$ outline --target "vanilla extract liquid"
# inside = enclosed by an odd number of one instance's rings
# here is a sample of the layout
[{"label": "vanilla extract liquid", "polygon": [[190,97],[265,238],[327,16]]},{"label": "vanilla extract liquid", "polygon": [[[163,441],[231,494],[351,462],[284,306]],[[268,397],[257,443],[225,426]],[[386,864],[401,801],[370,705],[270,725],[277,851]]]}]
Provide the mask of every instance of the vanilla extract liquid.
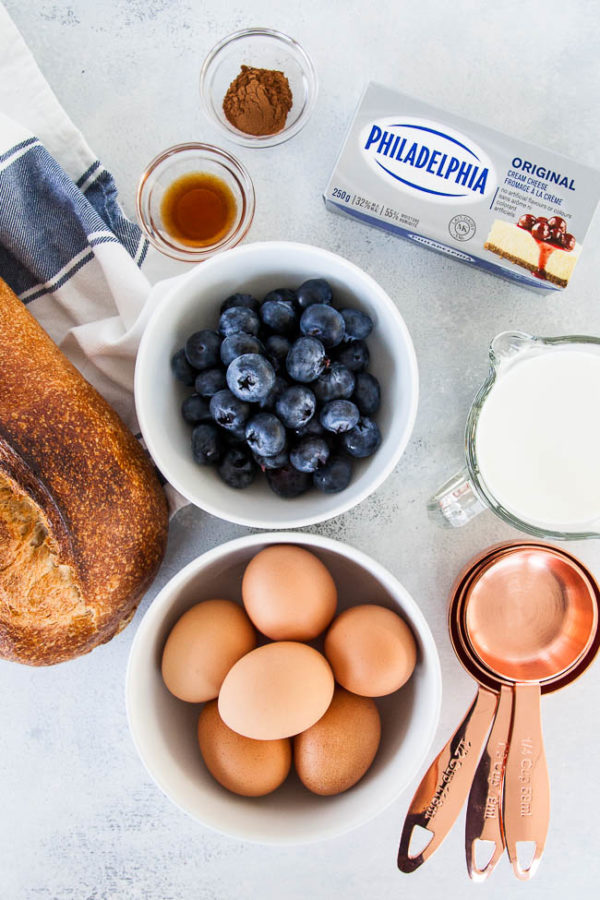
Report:
[{"label": "vanilla extract liquid", "polygon": [[220,177],[207,173],[199,172],[184,175],[173,182],[166,190],[161,205],[161,215],[163,228],[173,239],[188,246],[202,247],[217,243],[229,233],[236,219],[237,213],[237,203],[229,186]]}]

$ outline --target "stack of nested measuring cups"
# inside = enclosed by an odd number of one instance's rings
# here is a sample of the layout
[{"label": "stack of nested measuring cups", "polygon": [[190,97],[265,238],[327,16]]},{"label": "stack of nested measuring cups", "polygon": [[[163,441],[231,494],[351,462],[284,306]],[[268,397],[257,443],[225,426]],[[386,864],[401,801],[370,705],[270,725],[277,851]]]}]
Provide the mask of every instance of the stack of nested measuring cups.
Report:
[{"label": "stack of nested measuring cups", "polygon": [[470,562],[458,578],[451,597],[449,612],[450,637],[459,661],[479,685],[477,695],[463,722],[431,765],[412,800],[401,837],[397,866],[404,872],[413,872],[435,851],[451,829],[468,794],[465,843],[468,873],[473,880],[482,880],[488,877],[506,847],[515,874],[522,880],[530,879],[538,866],[546,839],[550,814],[549,783],[540,719],[540,696],[570,684],[592,663],[600,643],[599,617],[600,589],[591,574],[573,555],[560,548],[534,541],[520,541],[494,546]]}]

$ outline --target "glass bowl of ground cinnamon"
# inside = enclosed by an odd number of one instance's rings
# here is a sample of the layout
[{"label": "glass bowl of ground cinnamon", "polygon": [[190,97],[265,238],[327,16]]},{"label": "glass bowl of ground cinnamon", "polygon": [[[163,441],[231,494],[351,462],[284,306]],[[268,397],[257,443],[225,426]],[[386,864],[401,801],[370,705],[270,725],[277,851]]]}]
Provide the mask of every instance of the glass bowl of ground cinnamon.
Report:
[{"label": "glass bowl of ground cinnamon", "polygon": [[138,220],[150,243],[161,252],[173,258],[188,262],[200,262],[217,252],[234,247],[245,237],[253,220],[255,205],[255,192],[249,173],[239,160],[221,148],[203,143],[191,142],[170,147],[155,157],[146,168],[139,181],[136,200]]},{"label": "glass bowl of ground cinnamon", "polygon": [[208,116],[230,140],[247,147],[269,147],[282,143],[296,134],[304,127],[315,105],[317,94],[317,76],[313,65],[305,50],[292,38],[275,30],[263,28],[248,28],[230,35],[222,40],[210,51],[203,64],[200,77],[200,91],[204,110]]}]

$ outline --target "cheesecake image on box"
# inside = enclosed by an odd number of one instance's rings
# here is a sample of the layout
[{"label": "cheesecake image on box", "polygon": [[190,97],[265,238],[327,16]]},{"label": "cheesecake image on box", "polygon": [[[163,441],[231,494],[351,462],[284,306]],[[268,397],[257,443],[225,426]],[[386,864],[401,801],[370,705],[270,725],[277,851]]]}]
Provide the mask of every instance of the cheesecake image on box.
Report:
[{"label": "cheesecake image on box", "polygon": [[523,215],[516,224],[498,219],[494,221],[484,245],[485,249],[533,273],[536,277],[562,287],[567,286],[579,256],[579,249],[575,237],[566,231],[566,221],[560,217],[556,216],[549,218]]}]

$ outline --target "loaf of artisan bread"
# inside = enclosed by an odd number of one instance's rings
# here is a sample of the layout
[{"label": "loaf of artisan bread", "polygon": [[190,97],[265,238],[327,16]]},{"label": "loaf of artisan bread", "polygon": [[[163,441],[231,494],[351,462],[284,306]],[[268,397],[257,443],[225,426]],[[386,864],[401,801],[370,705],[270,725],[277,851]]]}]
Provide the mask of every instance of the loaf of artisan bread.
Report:
[{"label": "loaf of artisan bread", "polygon": [[142,448],[114,411],[70,363],[10,289],[0,279],[0,657],[33,665],[47,665],[73,658],[110,639],[128,623],[157,570],[164,553],[168,523],[165,497],[153,468]]}]

